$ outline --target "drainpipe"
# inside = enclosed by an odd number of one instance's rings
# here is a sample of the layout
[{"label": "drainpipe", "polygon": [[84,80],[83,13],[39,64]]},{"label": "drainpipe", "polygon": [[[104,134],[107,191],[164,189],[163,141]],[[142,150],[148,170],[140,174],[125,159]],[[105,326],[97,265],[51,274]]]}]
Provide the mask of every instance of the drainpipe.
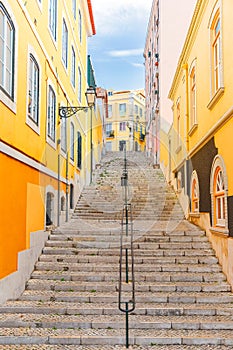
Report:
[{"label": "drainpipe", "polygon": [[189,144],[189,93],[188,68],[188,64],[186,63],[187,64],[183,64],[182,68],[184,69],[185,73],[185,97],[186,101],[185,112],[185,123],[186,127],[185,132],[185,136],[186,154],[186,160],[185,165],[186,163],[185,170],[185,193],[187,196],[188,192],[188,162]]}]

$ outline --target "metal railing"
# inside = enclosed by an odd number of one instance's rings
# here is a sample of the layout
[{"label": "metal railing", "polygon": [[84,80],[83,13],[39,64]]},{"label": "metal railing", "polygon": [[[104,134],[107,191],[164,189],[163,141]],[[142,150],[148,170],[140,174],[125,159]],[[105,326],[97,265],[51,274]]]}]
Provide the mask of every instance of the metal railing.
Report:
[{"label": "metal railing", "polygon": [[124,164],[124,168],[123,173],[121,179],[121,184],[124,190],[124,204],[122,214],[121,226],[120,249],[119,276],[119,295],[118,304],[119,310],[125,313],[126,317],[125,323],[126,333],[126,348],[130,347],[129,346],[129,315],[135,308],[135,288],[134,265],[133,235],[133,225],[131,205],[128,201],[128,175],[127,166],[126,149],[125,151]]}]

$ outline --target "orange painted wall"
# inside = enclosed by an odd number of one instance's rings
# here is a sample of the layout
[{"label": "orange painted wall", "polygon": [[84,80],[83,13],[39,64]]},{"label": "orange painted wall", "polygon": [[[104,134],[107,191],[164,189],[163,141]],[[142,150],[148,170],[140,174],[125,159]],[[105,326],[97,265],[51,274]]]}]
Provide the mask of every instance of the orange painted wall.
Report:
[{"label": "orange painted wall", "polygon": [[57,180],[39,172],[36,170],[4,154],[0,153],[0,229],[0,278],[4,277],[9,274],[17,270],[17,264],[18,252],[29,248],[30,242],[30,232],[32,232],[44,229],[45,219],[44,220],[45,210],[44,206],[45,198],[45,186],[51,184],[55,190],[57,187]]}]

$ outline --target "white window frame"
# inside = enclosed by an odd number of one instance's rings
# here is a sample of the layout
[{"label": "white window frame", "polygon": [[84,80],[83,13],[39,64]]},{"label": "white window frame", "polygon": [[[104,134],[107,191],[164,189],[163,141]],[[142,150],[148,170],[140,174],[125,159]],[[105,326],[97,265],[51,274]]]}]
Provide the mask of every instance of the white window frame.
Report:
[{"label": "white window frame", "polygon": [[[199,183],[198,176],[196,171],[195,169],[192,173],[191,180],[191,187],[190,185],[191,193],[191,213],[194,214],[198,214],[199,212],[200,193],[199,187]],[[193,190],[194,188],[194,183],[195,185],[195,194]]]},{"label": "white window frame", "polygon": [[82,98],[82,74],[81,69],[82,68],[78,67],[78,99],[81,104]]},{"label": "white window frame", "polygon": [[82,14],[81,9],[79,9],[78,14],[78,22],[79,36],[79,40],[81,44],[82,42]]},{"label": "white window frame", "polygon": [[[209,22],[208,28],[209,28],[210,64],[210,101],[207,106],[210,110],[221,96],[224,92],[223,66],[222,55],[222,0],[218,0],[215,5],[212,12]],[[219,32],[216,36],[215,30],[218,19],[220,22]],[[216,73],[218,82],[216,84]]]},{"label": "white window frame", "polygon": [[[211,180],[210,186],[212,214],[212,226],[217,229],[221,231],[221,229],[228,233],[228,217],[227,206],[228,186],[228,182],[225,164],[223,158],[218,154],[214,159],[212,166],[211,173],[210,182]],[[223,187],[216,191],[216,175],[221,170],[223,185],[224,183]],[[218,215],[220,212],[220,216]],[[217,205],[220,204],[220,206]],[[220,211],[217,210],[220,209]]]},{"label": "white window frame", "polygon": [[[55,89],[53,85],[50,81],[48,81],[47,100],[47,120],[46,125],[47,123],[46,134],[46,139],[47,143],[51,145],[52,147],[56,149],[56,113],[57,115],[56,106],[56,96]],[[53,106],[52,107],[52,111],[53,115],[51,115],[51,109],[50,102],[52,101],[52,97],[54,96]]]},{"label": "white window frame", "polygon": [[123,132],[126,131],[126,122],[120,122],[119,125],[119,131]]},{"label": "white window frame", "polygon": [[49,30],[54,41],[57,42],[57,19],[58,5],[58,1],[56,0],[49,0],[48,16],[49,16],[48,22],[49,26]]},{"label": "white window frame", "polygon": [[[27,91],[26,112],[26,124],[32,128],[39,136],[40,133],[40,106],[41,86],[41,66],[40,66],[38,58],[35,52],[32,47],[29,47],[28,60],[28,80]],[[28,109],[30,102],[29,92],[30,88],[30,82],[31,66],[31,62],[32,60],[36,67],[37,65],[38,71],[38,79],[37,96],[36,96],[38,101],[37,112],[37,123],[35,118],[29,116],[28,113]],[[34,98],[32,95],[32,99],[31,103],[34,104],[35,95]],[[34,77],[33,76],[32,81],[32,85],[34,82]]]},{"label": "white window frame", "polygon": [[190,67],[189,74],[189,79],[190,99],[190,125],[189,132],[190,134],[197,125],[197,89],[196,78],[197,74],[196,67],[196,58],[192,63]]},{"label": "white window frame", "polygon": [[114,107],[110,104],[108,104],[108,118],[112,118],[112,107]]},{"label": "white window frame", "polygon": [[71,48],[71,83],[74,89],[76,86],[76,55],[75,50],[73,45]]},{"label": "white window frame", "polygon": [[77,1],[76,0],[72,0],[72,9],[74,18],[76,21],[77,11]]},{"label": "white window frame", "polygon": [[60,121],[60,130],[61,136],[60,134],[61,144],[61,154],[62,152],[63,156],[65,156],[67,151],[67,119],[65,118],[61,118]]},{"label": "white window frame", "polygon": [[68,28],[65,20],[63,17],[62,28],[62,60],[63,64],[66,69],[68,68]]},{"label": "white window frame", "polygon": [[[1,69],[2,75],[0,83],[0,90],[9,98],[13,101],[15,97],[14,93],[15,93],[14,87],[15,83],[15,73],[14,69],[15,65],[15,40],[16,42],[15,35],[15,26],[11,16],[6,7],[2,4],[0,4],[0,12],[2,13],[3,23],[3,36],[0,35],[0,39],[2,44],[3,50],[1,51],[0,62]],[[10,42],[7,42],[7,34],[8,28],[10,33],[9,38],[10,36]],[[9,62],[7,62],[7,57],[10,56]],[[6,77],[8,74],[8,78]]]},{"label": "white window frame", "polygon": [[122,116],[126,116],[126,103],[120,103],[119,106],[119,115]]},{"label": "white window frame", "polygon": [[72,121],[70,124],[70,159],[73,163],[74,161],[74,143],[75,141],[74,142],[75,129],[74,124]]},{"label": "white window frame", "polygon": [[14,78],[13,76],[14,81],[13,90],[13,94],[14,98],[11,97],[5,93],[5,91],[0,88],[0,101],[2,101],[12,112],[16,114],[17,108],[17,86],[18,66],[18,27],[16,19],[14,15],[14,13],[8,3],[5,0],[3,8],[4,8],[4,11],[6,11],[12,22],[14,26],[15,31],[14,36],[15,39],[14,44]]}]

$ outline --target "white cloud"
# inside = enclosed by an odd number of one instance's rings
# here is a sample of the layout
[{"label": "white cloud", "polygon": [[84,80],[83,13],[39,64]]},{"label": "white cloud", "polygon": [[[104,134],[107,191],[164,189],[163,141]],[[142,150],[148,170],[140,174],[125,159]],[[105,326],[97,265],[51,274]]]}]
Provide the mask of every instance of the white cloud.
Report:
[{"label": "white cloud", "polygon": [[137,68],[144,68],[144,64],[142,63],[131,63],[132,65],[133,66]]},{"label": "white cloud", "polygon": [[143,26],[148,23],[150,11],[152,4],[152,0],[92,0],[94,19],[96,26],[97,33],[104,36],[113,35],[123,30],[127,30],[130,28],[136,28],[138,25]]},{"label": "white cloud", "polygon": [[117,50],[109,51],[108,54],[109,55],[112,57],[124,57],[135,56],[142,55],[143,53],[143,49],[141,48],[142,49],[137,49],[121,50]]}]

